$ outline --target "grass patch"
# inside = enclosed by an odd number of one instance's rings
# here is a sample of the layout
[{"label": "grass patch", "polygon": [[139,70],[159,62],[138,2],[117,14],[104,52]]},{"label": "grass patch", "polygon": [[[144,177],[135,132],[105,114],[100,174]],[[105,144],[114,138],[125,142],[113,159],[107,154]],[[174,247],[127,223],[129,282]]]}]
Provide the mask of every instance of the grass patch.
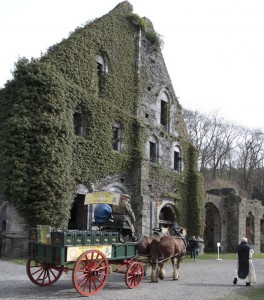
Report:
[{"label": "grass patch", "polygon": [[9,261],[19,265],[26,265],[27,261],[26,259],[12,259]]},{"label": "grass patch", "polygon": [[233,296],[228,296],[224,298],[220,298],[217,300],[263,300],[264,290],[264,285],[257,287],[253,286],[255,287],[246,288],[246,290],[241,291],[237,293],[239,295]]},{"label": "grass patch", "polygon": [[[206,253],[197,256],[197,259],[201,260],[216,259],[218,258],[218,254],[216,253]],[[236,260],[237,258],[237,254],[233,253],[220,253],[219,256],[220,259],[229,259]],[[253,262],[254,260],[255,259],[264,259],[264,253],[254,253],[253,258]],[[191,255],[187,253],[187,257]]]}]

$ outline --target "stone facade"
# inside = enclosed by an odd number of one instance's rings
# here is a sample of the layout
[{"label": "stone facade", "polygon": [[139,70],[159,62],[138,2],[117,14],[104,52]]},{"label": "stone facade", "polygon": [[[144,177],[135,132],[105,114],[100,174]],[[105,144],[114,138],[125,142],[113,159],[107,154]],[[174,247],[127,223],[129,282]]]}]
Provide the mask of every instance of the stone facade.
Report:
[{"label": "stone facade", "polygon": [[246,236],[253,247],[255,252],[264,252],[264,207],[261,202],[262,201],[256,199],[252,200],[240,197],[234,189],[216,189],[207,191],[206,208],[206,226],[204,239],[205,241],[205,250],[210,251],[214,251],[218,242],[220,242],[222,251],[230,252],[234,252],[238,243],[239,243],[242,237]]},{"label": "stone facade", "polygon": [[[175,194],[178,187],[175,178],[161,177],[158,173],[160,167],[180,176],[184,169],[183,159],[184,155],[182,146],[179,142],[179,135],[184,139],[184,124],[179,129],[179,118],[181,114],[181,109],[173,88],[161,51],[156,51],[143,31],[139,28],[136,35],[137,58],[135,57],[140,88],[140,99],[135,116],[141,124],[146,140],[143,161],[127,173],[122,173],[109,176],[97,182],[93,182],[89,188],[82,184],[82,191],[78,190],[74,203],[74,209],[70,223],[70,228],[81,229],[90,228],[93,218],[94,207],[90,205],[83,209],[83,193],[91,191],[113,191],[130,194],[132,198],[131,204],[136,216],[137,222],[136,227],[138,232],[148,235],[152,232],[152,228],[163,225],[173,227],[181,226],[176,215],[178,202],[174,199],[164,195],[169,193]],[[6,207],[6,226],[2,234],[2,256],[18,257],[25,254],[28,228],[12,206],[7,202]],[[124,14],[130,10],[130,4],[124,3]],[[12,247],[15,238],[16,246]],[[151,28],[151,22],[146,19]]]},{"label": "stone facade", "polygon": [[[137,221],[135,225],[137,232],[149,235],[153,228],[161,226],[177,227],[186,225],[187,212],[193,205],[194,197],[188,197],[189,193],[179,193],[179,181],[187,191],[193,189],[184,180],[185,164],[188,164],[188,154],[184,152],[184,144],[189,143],[184,123],[182,119],[181,108],[173,88],[161,51],[156,49],[142,29],[135,26],[133,30],[133,38],[130,46],[135,48],[130,62],[136,75],[139,93],[138,103],[132,116],[140,124],[144,141],[143,158],[126,173],[112,174],[101,179],[97,182],[89,182],[89,186],[84,182],[77,187],[69,224],[69,229],[85,229],[90,228],[93,220],[93,205],[84,206],[84,194],[93,191],[113,191],[132,195],[131,204],[136,216]],[[239,240],[243,235],[247,235],[256,248],[255,250],[264,252],[264,234],[263,207],[259,201],[240,198],[235,191],[225,189],[208,192],[205,208],[206,212],[205,250],[215,250],[216,242],[221,242],[222,251],[233,251]],[[11,204],[4,197],[0,197],[0,255],[15,257],[26,256],[27,248],[28,226]],[[126,25],[128,21],[127,16],[132,13],[133,8],[127,1],[117,6],[117,15],[113,9],[113,18],[123,18]],[[91,56],[93,66],[97,63],[109,76],[111,81],[111,71],[118,73],[120,65],[116,64],[116,70],[110,70],[98,52],[94,52]],[[107,59],[111,63],[113,49],[111,44],[110,49],[104,49]],[[101,38],[102,45],[107,45],[103,39],[111,40],[109,35],[104,33]],[[67,67],[62,73],[68,81],[70,76]],[[154,30],[150,21],[144,18],[145,22]],[[135,82],[131,83],[130,89],[134,89]],[[92,160],[88,153],[86,159]],[[85,82],[89,81],[84,73]],[[114,150],[119,151],[121,144]],[[99,70],[94,67],[96,75]],[[99,27],[100,20],[96,20]],[[107,30],[108,26],[105,26],[103,30]],[[92,167],[96,173],[96,166]],[[131,23],[129,29],[131,35]],[[116,97],[110,93],[110,97]],[[118,45],[122,43],[118,40]],[[123,55],[127,61],[127,56]],[[82,65],[86,64],[82,60]],[[181,216],[185,215],[185,219]]]}]

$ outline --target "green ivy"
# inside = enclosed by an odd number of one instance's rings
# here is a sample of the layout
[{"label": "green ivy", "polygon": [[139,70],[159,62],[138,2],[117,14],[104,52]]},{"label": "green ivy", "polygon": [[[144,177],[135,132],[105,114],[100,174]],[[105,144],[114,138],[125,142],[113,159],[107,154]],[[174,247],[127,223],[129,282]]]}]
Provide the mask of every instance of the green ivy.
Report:
[{"label": "green ivy", "polygon": [[[73,32],[68,39],[50,48],[40,60],[19,59],[14,72],[14,80],[7,83],[0,95],[1,112],[0,117],[0,146],[2,158],[1,163],[1,184],[5,194],[31,225],[41,224],[49,224],[56,227],[67,227],[70,210],[77,184],[85,182],[94,182],[109,175],[126,171],[141,159],[142,146],[138,146],[137,138],[140,134],[140,126],[133,115],[139,100],[135,59],[136,55],[135,41],[138,31],[132,23],[128,21],[127,16],[132,10],[131,5],[124,3],[103,17]],[[83,137],[74,135],[73,112],[79,108],[87,113],[87,123],[89,123],[89,135]],[[109,74],[105,75],[103,85],[99,90],[96,57],[97,53],[106,53],[111,58],[108,62]],[[126,146],[122,153],[118,153],[112,149],[113,125],[116,121],[123,125],[123,141]]]},{"label": "green ivy", "polygon": [[[132,7],[128,2],[123,2],[108,14],[76,30],[66,39],[48,49],[47,53],[39,60],[19,59],[14,72],[14,80],[7,82],[5,88],[0,91],[0,145],[1,156],[0,167],[0,184],[7,197],[32,226],[39,224],[48,224],[55,227],[65,228],[68,222],[70,210],[77,184],[95,182],[109,175],[128,171],[142,163],[147,135],[145,125],[134,116],[140,100],[140,92],[135,58],[137,54],[136,42],[138,37],[138,26],[145,28],[146,36],[154,35],[151,42],[154,46],[158,39],[145,20],[138,18],[138,24],[131,21]],[[201,229],[199,210],[202,206],[201,180],[194,166],[196,159],[190,146],[187,142],[183,152],[189,154],[185,158],[186,171],[181,176],[164,172],[180,185],[178,210],[182,219],[193,230],[187,218],[195,217],[195,226]],[[80,108],[84,114],[90,130],[86,137],[74,135],[73,113]],[[113,126],[116,121],[122,125],[122,134],[125,147],[122,153],[115,152],[112,146]],[[96,57],[99,53],[106,54],[109,72],[105,75],[99,89]],[[187,137],[183,121],[179,113],[179,126],[181,136]],[[196,205],[191,204],[194,199]]]}]

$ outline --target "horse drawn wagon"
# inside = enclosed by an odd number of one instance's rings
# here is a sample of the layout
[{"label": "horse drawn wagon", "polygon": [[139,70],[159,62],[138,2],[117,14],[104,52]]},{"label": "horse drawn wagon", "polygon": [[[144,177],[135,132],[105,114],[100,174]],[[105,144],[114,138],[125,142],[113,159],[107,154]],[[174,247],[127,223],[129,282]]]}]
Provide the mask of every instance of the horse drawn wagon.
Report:
[{"label": "horse drawn wagon", "polygon": [[[137,242],[120,242],[120,227],[116,231],[106,226],[106,230],[78,230],[56,231],[45,225],[39,225],[38,228],[30,229],[29,242],[29,255],[26,268],[28,277],[34,284],[44,287],[54,284],[61,276],[63,272],[68,273],[72,270],[72,282],[77,292],[84,296],[91,296],[99,292],[105,285],[111,271],[124,274],[126,285],[131,289],[139,286],[143,280],[144,274],[144,268],[142,263],[138,258],[138,251]],[[94,194],[88,196],[85,204],[101,203],[106,202],[107,196],[112,201],[118,201],[118,196],[112,194],[116,193],[106,193]]]}]

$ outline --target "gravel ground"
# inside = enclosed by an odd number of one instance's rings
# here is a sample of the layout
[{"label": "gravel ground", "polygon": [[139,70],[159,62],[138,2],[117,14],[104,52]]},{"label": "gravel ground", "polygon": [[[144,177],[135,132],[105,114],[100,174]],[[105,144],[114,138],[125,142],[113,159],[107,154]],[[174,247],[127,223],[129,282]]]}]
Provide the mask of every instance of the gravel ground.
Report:
[{"label": "gravel ground", "polygon": [[[255,259],[254,262],[258,283],[247,288],[244,281],[239,281],[235,287],[232,283],[234,275],[235,260],[204,260],[190,261],[190,257],[186,257],[180,268],[180,279],[177,281],[172,281],[171,277],[172,271],[170,264],[166,266],[167,273],[166,278],[158,283],[150,283],[150,272],[149,270],[141,285],[135,289],[128,289],[124,280],[124,275],[120,274],[112,273],[109,278],[104,288],[98,294],[88,298],[99,300],[111,300],[118,299],[133,300],[137,299],[166,300],[174,299],[188,300],[192,299],[201,300],[224,299],[229,296],[238,299],[249,289],[253,289],[259,286],[264,286],[264,259]],[[71,279],[72,273],[62,275],[60,279],[52,286],[43,288],[35,285],[30,281],[26,273],[25,266],[18,265],[0,258],[0,299],[87,299],[76,292]]]}]

